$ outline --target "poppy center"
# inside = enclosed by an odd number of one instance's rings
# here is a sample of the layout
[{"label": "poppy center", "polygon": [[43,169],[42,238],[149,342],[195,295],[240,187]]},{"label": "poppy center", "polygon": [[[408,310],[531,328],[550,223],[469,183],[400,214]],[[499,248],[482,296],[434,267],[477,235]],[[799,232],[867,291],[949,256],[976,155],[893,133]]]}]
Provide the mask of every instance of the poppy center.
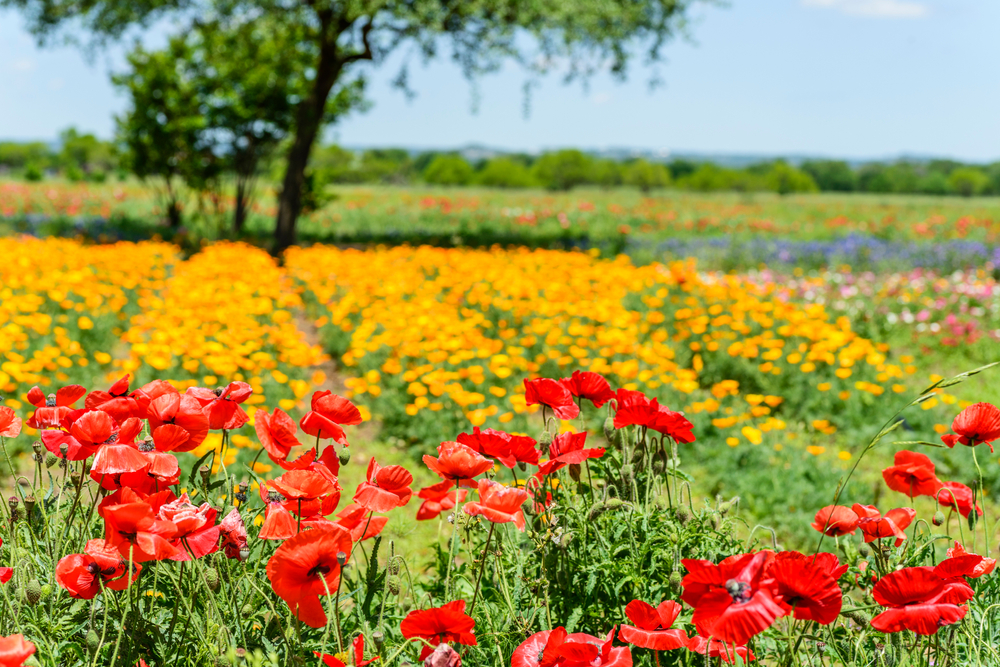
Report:
[{"label": "poppy center", "polygon": [[733,602],[740,604],[748,602],[752,597],[753,593],[749,583],[731,579],[726,582],[725,588],[732,598]]},{"label": "poppy center", "polygon": [[57,400],[54,394],[51,394],[46,397],[46,401],[45,403],[46,407],[56,407],[57,403]]},{"label": "poppy center", "polygon": [[323,577],[333,569],[327,565],[319,564],[309,570],[308,575],[310,577],[320,576]]},{"label": "poppy center", "polygon": [[86,566],[86,570],[92,575],[96,575],[102,571],[98,563],[92,562]]}]

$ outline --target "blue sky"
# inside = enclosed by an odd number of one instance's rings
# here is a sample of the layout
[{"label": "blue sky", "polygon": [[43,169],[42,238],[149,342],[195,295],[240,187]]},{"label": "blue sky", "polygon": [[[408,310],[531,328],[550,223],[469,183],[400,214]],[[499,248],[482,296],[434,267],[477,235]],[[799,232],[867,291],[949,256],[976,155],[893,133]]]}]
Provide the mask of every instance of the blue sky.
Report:
[{"label": "blue sky", "polygon": [[[995,31],[1000,22],[1000,2],[989,0],[730,0],[728,6],[706,5],[697,9],[691,40],[672,43],[660,71],[666,85],[650,92],[648,70],[635,68],[626,84],[598,75],[586,89],[550,75],[534,93],[529,117],[522,115],[524,72],[513,66],[481,80],[479,112],[473,113],[471,88],[447,58],[411,67],[410,81],[418,96],[410,102],[389,84],[401,63],[397,55],[372,73],[370,89],[373,109],[343,120],[329,135],[346,145],[450,148],[475,142],[518,151],[567,146],[737,153],[805,154],[874,158],[908,154],[930,154],[980,161],[1000,159],[1000,69],[996,68]],[[113,116],[126,105],[109,84],[108,72],[121,66],[121,48],[100,54],[90,63],[73,47],[38,49],[15,13],[0,12],[0,138],[54,138],[59,130],[71,124],[108,138],[113,132]]]}]

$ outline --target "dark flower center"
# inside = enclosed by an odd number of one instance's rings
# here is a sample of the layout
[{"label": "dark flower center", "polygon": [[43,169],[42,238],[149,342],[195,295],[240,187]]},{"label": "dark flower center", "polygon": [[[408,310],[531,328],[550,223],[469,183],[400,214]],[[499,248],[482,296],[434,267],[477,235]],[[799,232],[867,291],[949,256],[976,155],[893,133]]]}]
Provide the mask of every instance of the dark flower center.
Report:
[{"label": "dark flower center", "polygon": [[333,568],[323,564],[319,564],[309,570],[308,575],[310,577],[320,576],[323,577],[330,572]]},{"label": "dark flower center", "polygon": [[748,602],[752,597],[753,593],[749,583],[731,579],[726,582],[725,588],[732,598],[734,603],[740,604]]},{"label": "dark flower center", "polygon": [[46,407],[56,407],[57,403],[56,395],[51,394],[46,397],[46,404],[45,402]]},{"label": "dark flower center", "polygon": [[101,572],[100,566],[95,562],[91,562],[86,566],[86,570],[92,575],[96,575]]},{"label": "dark flower center", "polygon": [[118,433],[114,431],[103,444],[111,444],[115,443],[118,439]]}]

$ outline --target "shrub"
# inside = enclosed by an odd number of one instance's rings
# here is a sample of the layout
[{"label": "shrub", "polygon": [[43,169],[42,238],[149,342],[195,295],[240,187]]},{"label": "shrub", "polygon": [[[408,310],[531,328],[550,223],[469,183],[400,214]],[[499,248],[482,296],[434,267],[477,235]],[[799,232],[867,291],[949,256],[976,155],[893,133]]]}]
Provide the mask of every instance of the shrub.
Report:
[{"label": "shrub", "polygon": [[528,168],[520,162],[504,157],[498,157],[488,161],[480,172],[476,175],[476,179],[480,184],[491,187],[506,188],[528,188],[536,186],[536,182]]},{"label": "shrub", "polygon": [[960,168],[952,172],[948,179],[949,186],[955,193],[965,197],[969,197],[980,194],[985,191],[989,184],[989,177],[979,169],[969,168]]},{"label": "shrub", "polygon": [[473,170],[470,164],[459,155],[446,155],[436,156],[422,173],[423,180],[429,184],[450,186],[457,185],[467,185],[473,180]]},{"label": "shrub", "polygon": [[648,192],[653,189],[666,187],[670,182],[670,172],[663,164],[651,163],[640,158],[628,164],[624,169],[623,182],[637,188],[644,192]]},{"label": "shrub", "polygon": [[552,190],[569,190],[576,186],[584,184],[590,181],[593,165],[593,161],[590,157],[578,150],[562,150],[542,155],[533,166],[533,175],[546,188]]},{"label": "shrub", "polygon": [[795,168],[783,161],[779,161],[774,163],[764,177],[768,189],[783,195],[798,192],[815,192],[819,190],[815,182],[809,174]]}]

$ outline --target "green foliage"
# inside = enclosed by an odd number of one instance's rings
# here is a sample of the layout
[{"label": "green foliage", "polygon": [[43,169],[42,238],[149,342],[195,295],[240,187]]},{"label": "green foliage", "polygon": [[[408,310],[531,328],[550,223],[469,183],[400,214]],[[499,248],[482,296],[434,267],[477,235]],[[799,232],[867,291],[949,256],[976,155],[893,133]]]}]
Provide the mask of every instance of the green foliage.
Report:
[{"label": "green foliage", "polygon": [[625,184],[638,188],[643,192],[648,192],[654,189],[666,187],[670,182],[670,171],[663,164],[651,163],[641,158],[626,165],[623,170],[623,180]]},{"label": "green foliage", "polygon": [[799,192],[818,192],[818,186],[809,174],[801,170],[797,169],[782,161],[774,163],[764,177],[768,189],[781,195]]},{"label": "green foliage", "polygon": [[535,178],[546,188],[552,190],[567,190],[590,181],[593,164],[593,160],[581,151],[573,149],[568,149],[543,154],[535,163],[532,170]]},{"label": "green foliage", "polygon": [[948,184],[955,193],[967,197],[983,193],[989,185],[989,177],[980,170],[966,167],[958,169],[952,172],[948,178]]},{"label": "green foliage", "polygon": [[530,171],[522,162],[506,157],[497,157],[488,161],[476,176],[477,182],[485,186],[503,188],[528,188],[537,185]]},{"label": "green foliage", "polygon": [[473,181],[473,167],[459,155],[449,154],[443,154],[435,157],[422,172],[422,179],[429,184],[450,186],[461,185],[467,185]]},{"label": "green foliage", "polygon": [[858,189],[858,176],[845,161],[819,160],[817,161],[806,161],[801,166],[801,170],[810,176],[821,191],[842,192],[849,192]]}]

